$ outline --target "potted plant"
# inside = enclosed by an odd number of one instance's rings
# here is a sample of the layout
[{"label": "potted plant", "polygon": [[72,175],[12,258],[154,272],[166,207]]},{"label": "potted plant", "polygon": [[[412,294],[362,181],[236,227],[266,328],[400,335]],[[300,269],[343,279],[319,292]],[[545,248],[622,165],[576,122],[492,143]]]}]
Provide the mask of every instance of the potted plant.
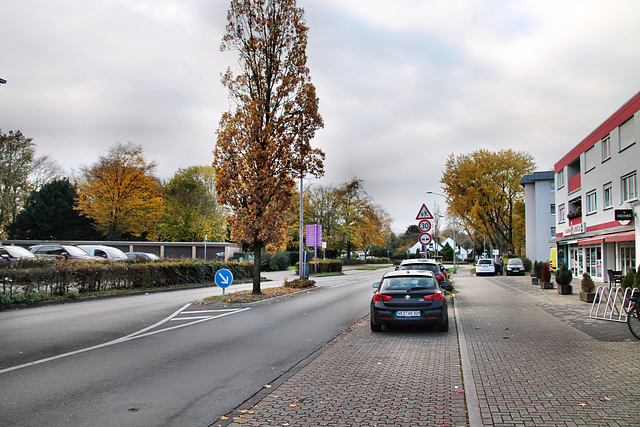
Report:
[{"label": "potted plant", "polygon": [[542,263],[540,263],[536,261],[534,261],[532,277],[532,284],[534,285],[538,285],[541,277],[541,273]]},{"label": "potted plant", "polygon": [[549,267],[549,264],[545,262],[546,263],[542,263],[541,274],[539,283],[540,289],[553,289],[553,283],[549,280],[551,280],[551,275]]},{"label": "potted plant", "polygon": [[584,272],[581,284],[580,300],[590,303],[594,302],[595,296],[595,285],[589,273]]},{"label": "potted plant", "polygon": [[560,267],[556,273],[556,282],[558,285],[558,293],[564,295],[572,295],[572,288],[571,284],[572,278],[572,271],[568,267],[566,263],[562,263]]}]

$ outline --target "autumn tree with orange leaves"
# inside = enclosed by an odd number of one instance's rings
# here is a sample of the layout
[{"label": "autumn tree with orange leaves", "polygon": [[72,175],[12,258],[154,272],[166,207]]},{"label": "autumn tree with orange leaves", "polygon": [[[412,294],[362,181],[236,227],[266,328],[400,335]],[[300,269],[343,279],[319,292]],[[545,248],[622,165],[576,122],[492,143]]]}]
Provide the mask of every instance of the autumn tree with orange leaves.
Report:
[{"label": "autumn tree with orange leaves", "polygon": [[78,198],[76,208],[83,215],[94,221],[97,230],[109,240],[113,240],[131,237],[139,237],[156,238],[155,224],[162,216],[164,208],[161,183],[154,175],[156,165],[145,161],[141,146],[129,143],[125,145],[117,144],[110,148],[107,155],[101,156],[96,164],[81,169],[81,177],[78,184]]},{"label": "autumn tree with orange leaves", "polygon": [[322,176],[324,153],[311,147],[310,141],[324,122],[318,112],[318,100],[314,86],[310,80],[306,51],[308,28],[304,21],[304,10],[296,6],[295,0],[232,0],[228,13],[228,23],[221,47],[221,51],[233,51],[238,53],[239,72],[235,75],[229,68],[221,80],[235,104],[235,109],[223,114],[219,127],[213,165],[216,171],[216,189],[220,203],[229,207],[233,212],[228,218],[228,226],[234,241],[251,245],[254,255],[253,294],[260,294],[260,270],[261,252],[267,244],[282,244],[287,226],[287,213],[294,208],[292,203],[296,178],[307,175]]},{"label": "autumn tree with orange leaves", "polygon": [[[535,165],[533,157],[525,152],[508,149],[495,152],[483,149],[467,154],[461,154],[457,156],[450,154],[447,159],[442,177],[440,181],[463,227],[487,238],[493,248],[499,249],[503,252],[510,251],[518,251],[524,247],[524,188],[519,184],[523,176],[533,172]],[[449,212],[453,211],[449,204]]]}]

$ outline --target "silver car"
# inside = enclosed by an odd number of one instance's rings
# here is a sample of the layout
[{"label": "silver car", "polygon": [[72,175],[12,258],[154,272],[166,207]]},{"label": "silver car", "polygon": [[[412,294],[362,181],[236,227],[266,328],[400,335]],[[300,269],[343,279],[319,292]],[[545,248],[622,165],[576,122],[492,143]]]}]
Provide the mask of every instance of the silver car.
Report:
[{"label": "silver car", "polygon": [[513,258],[508,260],[506,267],[506,274],[509,275],[524,275],[525,273],[525,268],[523,263],[521,259],[517,258]]}]

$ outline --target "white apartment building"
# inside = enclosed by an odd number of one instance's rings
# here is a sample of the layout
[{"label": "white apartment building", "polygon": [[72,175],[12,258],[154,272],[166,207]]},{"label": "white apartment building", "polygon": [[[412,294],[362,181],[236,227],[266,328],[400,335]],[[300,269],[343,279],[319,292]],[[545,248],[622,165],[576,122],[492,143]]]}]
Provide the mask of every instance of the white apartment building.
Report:
[{"label": "white apartment building", "polygon": [[596,282],[609,282],[607,270],[625,271],[629,268],[637,269],[640,255],[638,216],[640,205],[638,194],[638,170],[640,166],[640,91],[554,165],[555,181],[556,227],[556,238],[550,240],[557,245],[559,263],[566,261],[577,278],[587,271]]},{"label": "white apartment building", "polygon": [[519,183],[525,188],[525,204],[526,256],[533,261],[548,261],[550,256],[550,249],[556,245],[550,242],[550,238],[556,238],[556,215],[554,173],[553,171],[537,171],[523,177]]}]

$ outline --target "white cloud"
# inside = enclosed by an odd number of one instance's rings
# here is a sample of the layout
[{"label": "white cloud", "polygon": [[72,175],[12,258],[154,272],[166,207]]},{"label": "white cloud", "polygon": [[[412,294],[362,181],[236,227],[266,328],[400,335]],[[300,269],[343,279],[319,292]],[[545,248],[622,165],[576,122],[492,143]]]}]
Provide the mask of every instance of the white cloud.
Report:
[{"label": "white cloud", "polygon": [[[464,1],[298,0],[310,28],[308,54],[312,79],[316,87],[326,128],[319,131],[313,143],[327,152],[325,182],[340,183],[356,176],[364,179],[368,193],[392,215],[399,233],[414,222],[415,212],[426,199],[424,191],[438,191],[446,157],[482,148],[526,150],[536,158],[539,167],[547,169],[638,90],[640,29],[636,23],[640,4],[633,0],[493,0]],[[143,145],[148,159],[157,161],[159,174],[170,177],[179,167],[211,163],[219,117],[230,105],[219,74],[235,63],[234,53],[218,51],[226,22],[227,0],[150,1],[12,0],[4,3],[0,23],[3,48],[0,54],[0,76],[9,82],[0,88],[0,128],[4,131],[19,129],[34,139],[41,153],[49,153],[69,169],[92,163],[114,143],[131,141]]]}]

